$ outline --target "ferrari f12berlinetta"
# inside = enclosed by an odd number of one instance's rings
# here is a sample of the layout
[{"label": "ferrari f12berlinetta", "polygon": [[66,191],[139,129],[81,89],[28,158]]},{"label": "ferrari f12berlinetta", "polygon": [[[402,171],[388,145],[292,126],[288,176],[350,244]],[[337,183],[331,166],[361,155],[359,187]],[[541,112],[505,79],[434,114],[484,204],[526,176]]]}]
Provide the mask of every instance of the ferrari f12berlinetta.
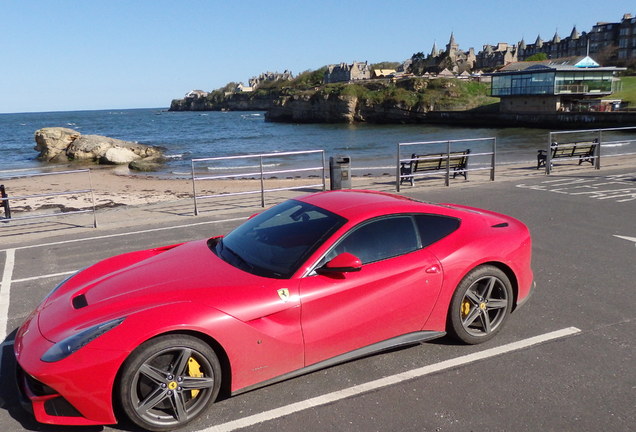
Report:
[{"label": "ferrari f12berlinetta", "polygon": [[500,330],[512,312],[528,299],[532,287],[531,238],[527,227],[518,220],[494,212],[450,204],[429,204],[390,194],[366,191],[327,191],[283,202],[246,221],[227,235],[119,255],[94,264],[60,283],[26,320],[17,333],[14,349],[18,364],[19,384],[38,422],[69,425],[113,424],[125,418],[148,430],[163,431],[182,426],[203,413],[217,398],[220,392],[235,394],[375,352],[431,339],[447,334],[464,343],[475,344],[491,339]]}]

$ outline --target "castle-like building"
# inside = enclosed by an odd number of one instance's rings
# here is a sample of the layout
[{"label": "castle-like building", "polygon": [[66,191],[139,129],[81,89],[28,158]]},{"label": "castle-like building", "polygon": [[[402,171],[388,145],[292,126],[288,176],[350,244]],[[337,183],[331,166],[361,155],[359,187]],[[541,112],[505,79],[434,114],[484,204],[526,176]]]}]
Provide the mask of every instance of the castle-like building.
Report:
[{"label": "castle-like building", "polygon": [[265,82],[284,81],[288,81],[293,79],[293,75],[291,71],[286,70],[282,73],[276,72],[269,72],[261,73],[259,76],[250,78],[248,82],[251,89],[256,89]]},{"label": "castle-like building", "polygon": [[494,45],[484,45],[482,50],[475,54],[473,48],[466,51],[460,50],[452,32],[445,50],[437,50],[435,42],[430,54],[424,58],[417,54],[410,61],[414,63],[420,62],[420,68],[423,62],[425,72],[438,73],[445,68],[457,74],[464,71],[491,70],[518,61],[523,61],[537,54],[545,54],[548,59],[571,57],[591,56],[601,63],[622,66],[636,65],[636,18],[629,14],[625,14],[620,22],[611,23],[599,22],[588,32],[579,33],[575,26],[568,36],[562,39],[556,31],[551,40],[544,41],[539,34],[534,43],[527,44],[524,39],[515,44],[501,43]]},{"label": "castle-like building", "polygon": [[351,63],[342,63],[335,65],[329,65],[325,72],[323,80],[326,84],[330,83],[354,81],[371,78],[371,69],[367,62],[355,62]]},{"label": "castle-like building", "polygon": [[[493,45],[485,44],[477,54],[473,47],[466,51],[461,50],[452,32],[444,49],[438,49],[435,42],[429,54],[417,53],[407,60],[395,71],[372,71],[368,62],[358,62],[334,64],[328,66],[324,75],[324,83],[349,82],[380,77],[385,78],[407,73],[418,75],[458,76],[462,78],[485,71],[492,71],[512,63],[525,60],[536,54],[544,54],[549,59],[554,59],[591,56],[602,65],[636,67],[636,17],[626,13],[620,22],[611,23],[599,22],[588,32],[579,33],[575,26],[568,36],[562,39],[556,31],[551,40],[544,41],[539,34],[534,42],[529,44],[523,39],[516,44],[500,43]],[[281,73],[268,72],[249,79],[249,87],[239,83],[235,91],[253,91],[267,81],[291,80],[294,76],[288,71]]]},{"label": "castle-like building", "polygon": [[[544,41],[539,35],[534,42],[529,44],[523,39],[516,44],[502,43],[484,45],[477,54],[473,47],[466,51],[461,50],[452,32],[444,49],[438,49],[435,42],[429,54],[417,53],[403,63],[397,72],[419,75],[429,74],[447,76],[460,76],[483,71],[491,71],[514,62],[523,61],[537,54],[544,54],[549,59],[591,56],[602,64],[620,66],[636,66],[636,17],[626,13],[620,22],[611,23],[599,22],[588,32],[580,32],[574,27],[568,36],[562,39],[556,31],[552,39]],[[353,81],[373,77],[368,63],[354,62],[349,64],[330,65],[325,73],[324,83]]]}]

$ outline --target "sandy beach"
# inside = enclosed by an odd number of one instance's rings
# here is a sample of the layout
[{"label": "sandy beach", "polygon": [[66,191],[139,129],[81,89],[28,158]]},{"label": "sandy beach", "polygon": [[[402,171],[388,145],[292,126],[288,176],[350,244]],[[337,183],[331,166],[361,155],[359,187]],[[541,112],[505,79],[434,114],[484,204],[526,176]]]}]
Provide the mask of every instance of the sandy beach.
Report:
[{"label": "sandy beach", "polygon": [[[0,172],[0,184],[4,185],[10,201],[12,216],[17,217],[45,212],[63,212],[81,209],[92,209],[94,196],[96,210],[127,206],[137,206],[157,203],[193,200],[193,181],[189,178],[177,178],[169,179],[131,173],[127,167],[90,166],[90,173],[86,170],[74,173],[37,176],[25,176],[14,173],[10,175]],[[261,179],[235,179],[196,181],[196,196],[219,195],[239,193],[248,200],[260,201]],[[269,195],[281,194],[294,196],[309,191],[321,189],[322,179],[318,177],[268,178],[264,180],[264,187]],[[500,165],[496,169],[496,181],[534,176],[545,176],[544,170],[525,164]],[[395,176],[352,176],[352,187],[359,189],[372,189],[395,192]],[[595,168],[588,164],[580,166],[574,161],[563,161],[555,165],[553,175],[572,174],[582,174]],[[602,159],[602,169],[620,168],[632,166],[636,168],[636,154]],[[461,185],[477,185],[490,181],[490,170],[470,172],[468,182],[460,177],[451,180],[451,187]],[[407,192],[414,187],[445,187],[443,174],[415,180],[415,186],[403,184],[400,192]],[[291,191],[275,191],[286,188],[296,188]],[[59,167],[59,171],[78,168]],[[326,178],[326,189],[331,186]],[[4,215],[0,206],[0,217]]]},{"label": "sandy beach", "polygon": [[[55,170],[61,174],[51,174],[30,176],[13,173],[3,176],[0,171],[0,184],[3,184],[10,203],[13,218],[29,214],[48,212],[63,212],[92,208],[93,202],[98,210],[123,206],[134,206],[193,199],[193,183],[191,178],[165,178],[138,174],[130,172],[127,167],[112,167],[95,165],[89,168],[63,167]],[[196,181],[196,196],[223,195],[234,193],[240,193],[248,195],[258,195],[261,187],[260,179],[244,178],[240,179],[212,180]],[[310,178],[267,178],[264,182],[265,189],[297,188],[320,189],[322,178],[312,177]],[[4,215],[0,206],[0,216]]]}]

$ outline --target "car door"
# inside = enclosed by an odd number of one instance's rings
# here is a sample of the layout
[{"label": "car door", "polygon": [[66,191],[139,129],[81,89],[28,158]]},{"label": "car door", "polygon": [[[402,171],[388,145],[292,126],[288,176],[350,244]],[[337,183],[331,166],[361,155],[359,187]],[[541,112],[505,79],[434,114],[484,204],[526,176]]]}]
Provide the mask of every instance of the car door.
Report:
[{"label": "car door", "polygon": [[324,275],[313,273],[302,279],[300,285],[302,330],[305,344],[305,365],[310,365],[346,352],[403,334],[421,330],[433,306],[441,288],[442,276],[440,262],[431,254],[423,249],[411,216],[399,215],[375,219],[360,225],[349,231],[323,258],[316,268],[344,251],[361,258],[362,268],[357,272],[349,272]]}]

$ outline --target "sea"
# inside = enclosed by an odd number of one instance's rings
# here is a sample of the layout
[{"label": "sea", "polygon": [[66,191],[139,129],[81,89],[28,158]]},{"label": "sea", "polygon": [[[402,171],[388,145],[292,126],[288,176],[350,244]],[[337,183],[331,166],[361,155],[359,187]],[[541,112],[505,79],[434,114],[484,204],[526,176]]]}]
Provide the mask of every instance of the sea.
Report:
[{"label": "sea", "polygon": [[[244,156],[295,152],[294,156],[276,157],[270,156],[263,159],[264,170],[287,173],[298,168],[297,174],[312,173],[301,169],[318,165],[323,153],[328,167],[330,159],[349,162],[353,175],[394,175],[398,157],[398,143],[427,143],[400,147],[401,158],[410,157],[410,153],[426,154],[446,151],[450,140],[451,151],[460,151],[470,147],[472,154],[486,154],[471,159],[469,165],[489,165],[493,146],[496,152],[497,164],[527,163],[529,167],[536,166],[537,149],[546,148],[549,138],[549,130],[518,128],[481,128],[444,125],[310,124],[294,124],[266,122],[264,112],[171,112],[164,108],[136,109],[0,114],[0,177],[9,172],[47,171],[60,168],[38,161],[34,137],[35,130],[46,127],[67,127],[84,134],[93,134],[162,147],[168,160],[162,169],[152,175],[166,177],[190,177],[194,165],[197,172],[221,173],[237,169],[256,170],[260,163],[259,158]],[[311,150],[324,150],[317,155]]]}]

